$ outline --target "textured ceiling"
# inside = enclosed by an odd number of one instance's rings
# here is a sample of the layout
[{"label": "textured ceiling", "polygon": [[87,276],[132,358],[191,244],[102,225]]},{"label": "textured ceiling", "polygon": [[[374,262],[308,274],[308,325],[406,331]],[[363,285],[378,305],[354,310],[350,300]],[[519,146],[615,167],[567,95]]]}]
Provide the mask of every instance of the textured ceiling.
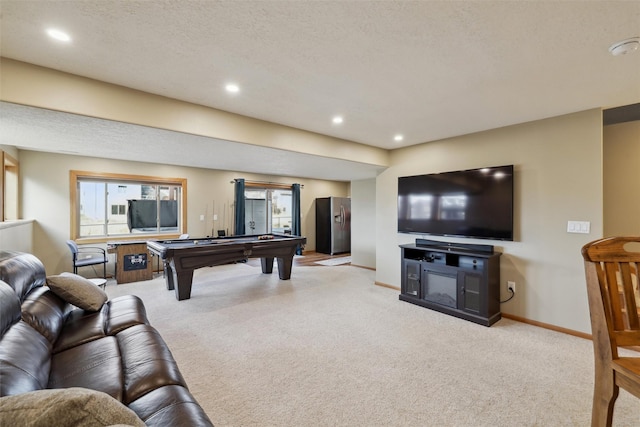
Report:
[{"label": "textured ceiling", "polygon": [[7,103],[0,103],[2,130],[0,141],[7,139],[5,135],[11,135],[11,144],[25,149],[54,152],[72,155],[95,156],[111,159],[132,160],[161,164],[168,164],[284,176],[320,178],[341,181],[373,178],[385,168],[366,164],[238,143],[142,126],[134,125]]},{"label": "textured ceiling", "polygon": [[[1,56],[348,140],[389,149],[595,108],[608,108],[640,102],[640,52],[616,58],[606,50],[613,42],[640,35],[640,1],[259,1],[1,1]],[[51,25],[71,33],[72,43],[65,45],[48,39],[43,31]],[[224,92],[224,84],[232,81],[241,85],[241,92],[233,97]],[[344,115],[343,125],[331,124],[331,116]],[[397,132],[406,136],[402,143],[392,141]]]}]

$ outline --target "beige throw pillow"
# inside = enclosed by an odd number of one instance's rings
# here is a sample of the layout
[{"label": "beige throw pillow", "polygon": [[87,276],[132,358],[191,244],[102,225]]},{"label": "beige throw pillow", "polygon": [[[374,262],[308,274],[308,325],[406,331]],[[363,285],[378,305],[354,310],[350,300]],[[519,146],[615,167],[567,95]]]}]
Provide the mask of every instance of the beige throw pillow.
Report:
[{"label": "beige throw pillow", "polygon": [[117,425],[141,426],[145,425],[136,413],[117,400],[105,393],[83,388],[70,388],[66,389],[52,389],[40,390],[17,395],[3,397],[0,401],[0,426],[29,426],[38,427],[61,426],[72,426],[93,427]]},{"label": "beige throw pillow", "polygon": [[54,293],[67,302],[87,311],[98,311],[108,299],[107,295],[103,290],[87,279],[72,273],[63,273],[60,275],[47,276],[47,284]]}]

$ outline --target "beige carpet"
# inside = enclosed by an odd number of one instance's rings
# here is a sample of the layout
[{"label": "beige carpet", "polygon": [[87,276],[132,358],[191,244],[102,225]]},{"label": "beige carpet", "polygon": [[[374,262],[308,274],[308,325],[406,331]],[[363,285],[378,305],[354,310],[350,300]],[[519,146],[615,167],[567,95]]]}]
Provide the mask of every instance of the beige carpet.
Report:
[{"label": "beige carpet", "polygon": [[[150,321],[164,335],[192,391],[216,426],[589,426],[593,379],[593,359],[590,341],[505,319],[488,328],[399,301],[397,291],[373,285],[375,272],[351,266],[319,267],[294,267],[291,280],[279,281],[277,274],[262,275],[259,267],[239,264],[196,270],[191,300],[177,301],[173,291],[167,291],[162,276],[146,282],[107,286],[108,295],[137,294],[145,301]],[[614,426],[640,426],[640,401],[621,390],[614,417]]]}]

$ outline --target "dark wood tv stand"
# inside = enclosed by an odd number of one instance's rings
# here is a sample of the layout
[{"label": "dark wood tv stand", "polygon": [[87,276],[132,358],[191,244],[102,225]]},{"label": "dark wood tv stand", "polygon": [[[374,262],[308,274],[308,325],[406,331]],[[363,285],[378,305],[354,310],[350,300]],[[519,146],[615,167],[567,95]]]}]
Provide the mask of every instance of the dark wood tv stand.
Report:
[{"label": "dark wood tv stand", "polygon": [[501,318],[500,305],[500,259],[501,253],[493,251],[493,247],[489,245],[450,244],[445,242],[417,239],[415,244],[400,245],[402,252],[402,271],[400,300],[415,304],[486,326],[490,326]]}]

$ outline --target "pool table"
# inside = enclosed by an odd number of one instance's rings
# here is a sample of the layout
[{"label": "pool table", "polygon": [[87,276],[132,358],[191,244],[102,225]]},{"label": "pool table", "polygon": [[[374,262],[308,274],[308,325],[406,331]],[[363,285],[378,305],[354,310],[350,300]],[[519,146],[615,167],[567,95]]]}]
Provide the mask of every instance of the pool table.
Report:
[{"label": "pool table", "polygon": [[149,251],[163,260],[167,289],[174,290],[178,300],[190,299],[194,270],[202,267],[219,265],[254,258],[261,258],[262,273],[272,274],[274,258],[277,258],[279,277],[282,281],[290,278],[294,255],[298,247],[303,247],[306,243],[306,237],[295,236],[275,233],[260,235],[244,235],[213,238],[168,240],[162,241],[148,241],[147,246]]}]

